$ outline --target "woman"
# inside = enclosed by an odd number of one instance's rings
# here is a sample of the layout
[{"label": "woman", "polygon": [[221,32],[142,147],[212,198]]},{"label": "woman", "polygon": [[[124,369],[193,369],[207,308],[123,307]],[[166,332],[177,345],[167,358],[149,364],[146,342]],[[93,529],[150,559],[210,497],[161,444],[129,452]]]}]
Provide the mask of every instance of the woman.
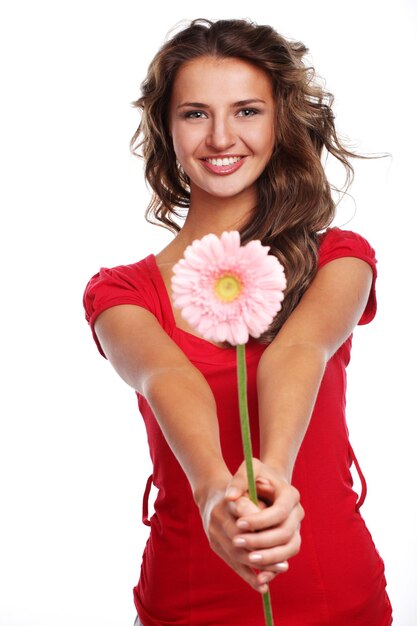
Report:
[{"label": "woman", "polygon": [[[151,528],[134,597],[140,621],[145,626],[172,624],[261,626],[264,622],[259,594],[270,588],[273,609],[279,626],[385,626],[392,623],[390,604],[385,591],[384,567],[360,514],[349,467],[356,460],[348,439],[344,415],[346,368],[349,358],[354,325],[371,321],[376,312],[375,289],[376,269],[374,251],[365,239],[352,232],[329,227],[336,210],[320,160],[324,148],[342,163],[350,177],[349,153],[336,138],[330,96],[314,83],[312,72],[301,63],[306,50],[302,44],[288,42],[269,27],[238,20],[217,21],[195,20],[163,46],[151,63],[137,106],[143,113],[131,146],[141,148],[146,164],[146,177],[154,192],[147,215],[175,231],[176,237],[164,250],[135,264],[100,270],[88,283],[83,302],[98,348],[125,381],[135,389],[148,434],[153,470],[144,498],[144,520]],[[234,351],[230,346],[213,344],[198,336],[171,305],[171,270],[191,242],[211,232],[218,235],[227,230],[240,230],[243,242],[259,238],[284,265],[288,284],[282,309],[260,341],[251,340],[247,346],[248,389],[258,494],[263,505],[258,508],[249,501],[240,441]],[[147,498],[152,480],[159,490],[152,519],[147,520]],[[181,229],[175,219],[185,209],[186,219]]]}]

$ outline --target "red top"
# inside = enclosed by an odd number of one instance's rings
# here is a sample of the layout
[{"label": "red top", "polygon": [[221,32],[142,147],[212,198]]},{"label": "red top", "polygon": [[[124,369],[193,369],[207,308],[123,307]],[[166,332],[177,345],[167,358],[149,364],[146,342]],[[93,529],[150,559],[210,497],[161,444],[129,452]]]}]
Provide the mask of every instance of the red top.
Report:
[{"label": "red top", "polygon": [[[391,624],[391,608],[385,589],[384,566],[359,511],[366,487],[362,474],[362,498],[352,490],[351,463],[357,463],[350,445],[345,420],[346,365],[350,362],[351,335],[328,362],[308,429],[298,455],[293,475],[293,483],[300,492],[305,515],[301,528],[302,544],[300,553],[290,560],[289,572],[276,577],[270,586],[274,616],[278,626],[385,626]],[[137,393],[139,408],[145,422],[153,466],[152,480],[158,491],[151,520],[147,521],[147,497],[150,485],[149,480],[144,500],[144,522],[150,525],[150,535],[145,548],[139,582],[134,591],[134,598],[139,617],[144,626],[264,626],[261,595],[250,587],[210,549],[186,476],[170,449],[146,400]],[[243,459],[239,422],[235,348],[221,348],[176,327],[171,304],[154,256],[150,256],[136,263],[111,269],[103,268],[88,283],[84,296],[86,315],[99,350],[104,356],[93,327],[96,317],[107,308],[122,304],[138,305],[152,312],[165,330],[206,378],[216,398],[222,450],[229,469],[233,474]],[[376,312],[375,282],[376,278],[376,262],[374,250],[364,238],[352,232],[333,228],[320,236],[319,267],[337,258],[352,256],[365,260],[373,268],[373,282],[370,297],[359,324],[370,323]],[[259,455],[259,437],[256,388],[256,368],[265,346],[252,339],[247,345],[248,398],[254,455]]]}]

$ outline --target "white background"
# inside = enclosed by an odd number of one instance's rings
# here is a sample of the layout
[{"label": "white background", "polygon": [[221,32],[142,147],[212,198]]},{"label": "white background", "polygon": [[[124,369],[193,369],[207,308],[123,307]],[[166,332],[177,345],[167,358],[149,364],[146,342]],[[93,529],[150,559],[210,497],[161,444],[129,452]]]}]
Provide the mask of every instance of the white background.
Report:
[{"label": "white background", "polygon": [[355,330],[353,355],[349,369],[348,417],[353,445],[368,481],[369,495],[362,510],[384,562],[397,626],[417,625],[416,594],[416,458],[414,390],[417,382],[415,367],[415,272],[416,28],[416,4],[405,0],[338,3],[323,0],[263,3],[212,0],[204,5],[189,1],[167,5],[134,1],[77,0],[67,1],[9,2],[0,17],[1,89],[1,215],[2,373],[0,453],[1,498],[0,537],[0,626],[131,626],[134,618],[132,587],[136,584],[147,529],[141,525],[141,496],[150,469],[144,432],[133,391],[122,382],[96,350],[83,317],[81,298],[86,281],[102,266],[130,263],[164,247],[171,235],[144,222],[143,214],[148,198],[139,161],[130,156],[128,143],[139,119],[129,103],[136,98],[148,64],[170,28],[183,18],[249,17],[260,23],[269,23],[286,36],[303,41],[310,49],[314,65],[336,96],[335,109],[340,130],[363,152],[391,152],[392,158],[358,163],[352,199],[342,203],[336,223],[366,236],[377,250],[379,311],[373,324]]}]

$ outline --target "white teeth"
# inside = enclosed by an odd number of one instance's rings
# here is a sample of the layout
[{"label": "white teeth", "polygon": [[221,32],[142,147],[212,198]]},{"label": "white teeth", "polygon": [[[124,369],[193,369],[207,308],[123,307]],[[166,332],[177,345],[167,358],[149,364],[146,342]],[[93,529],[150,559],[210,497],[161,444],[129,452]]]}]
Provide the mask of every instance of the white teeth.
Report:
[{"label": "white teeth", "polygon": [[231,165],[239,161],[243,157],[228,157],[226,158],[210,158],[206,159],[209,163],[215,166],[224,166]]}]

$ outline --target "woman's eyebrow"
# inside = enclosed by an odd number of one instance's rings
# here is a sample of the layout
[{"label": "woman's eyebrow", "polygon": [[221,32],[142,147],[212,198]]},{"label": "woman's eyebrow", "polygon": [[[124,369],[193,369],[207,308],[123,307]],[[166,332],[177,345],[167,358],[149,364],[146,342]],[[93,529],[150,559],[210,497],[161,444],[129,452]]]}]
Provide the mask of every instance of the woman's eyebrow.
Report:
[{"label": "woman's eyebrow", "polygon": [[187,107],[204,108],[209,108],[209,106],[210,105],[199,102],[185,102],[177,106],[177,108]]},{"label": "woman's eyebrow", "polygon": [[250,99],[242,100],[237,102],[232,106],[236,107],[240,107],[245,106],[256,103],[261,103],[265,104],[267,103],[263,100],[259,98],[252,98]]},{"label": "woman's eyebrow", "polygon": [[[264,100],[257,98],[251,98],[249,99],[241,100],[234,103],[231,107],[240,107],[249,105],[255,103],[261,103],[265,104]],[[211,105],[200,102],[184,102],[177,106],[177,109],[184,107],[205,108],[210,108]]]}]

